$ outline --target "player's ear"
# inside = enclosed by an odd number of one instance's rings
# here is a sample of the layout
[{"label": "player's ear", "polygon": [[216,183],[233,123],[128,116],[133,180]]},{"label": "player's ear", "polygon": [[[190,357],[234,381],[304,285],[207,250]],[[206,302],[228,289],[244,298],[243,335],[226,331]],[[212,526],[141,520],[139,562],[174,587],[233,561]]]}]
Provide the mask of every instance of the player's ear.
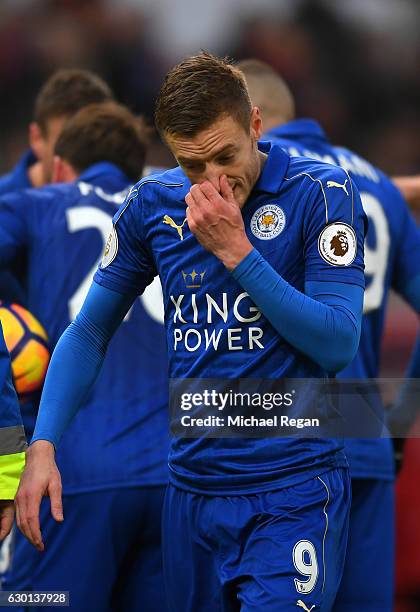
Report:
[{"label": "player's ear", "polygon": [[31,122],[29,126],[29,140],[30,146],[37,159],[41,160],[43,156],[44,146],[44,138],[40,126],[35,122]]},{"label": "player's ear", "polygon": [[258,141],[261,137],[263,130],[262,119],[260,111],[258,107],[254,106],[251,112],[251,121],[250,125],[251,129],[251,135]]}]

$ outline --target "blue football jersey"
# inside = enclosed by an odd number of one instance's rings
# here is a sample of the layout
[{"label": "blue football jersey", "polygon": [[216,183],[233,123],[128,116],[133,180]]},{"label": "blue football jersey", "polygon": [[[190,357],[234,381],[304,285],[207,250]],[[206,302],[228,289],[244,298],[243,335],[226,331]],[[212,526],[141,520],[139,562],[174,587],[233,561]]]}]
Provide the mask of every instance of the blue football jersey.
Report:
[{"label": "blue football jersey", "polygon": [[[160,286],[154,283],[149,292],[136,301],[112,341],[100,374],[91,392],[63,438],[57,452],[57,461],[62,475],[64,491],[68,493],[116,487],[163,484],[167,481],[168,425],[167,402],[167,362]],[[113,164],[101,163],[91,167],[75,182],[22,191],[0,198],[0,257],[4,265],[26,253],[28,260],[26,287],[28,309],[43,323],[53,348],[62,333],[80,309],[112,226],[112,218],[128,191],[128,180]]]},{"label": "blue football jersey", "polygon": [[[13,385],[12,380],[10,356],[4,341],[2,326],[0,320],[0,428],[7,427],[13,427],[21,424],[21,417],[16,392]],[[3,454],[2,450],[0,445],[0,454]]]},{"label": "blue football jersey", "polygon": [[[359,190],[365,212],[369,220],[369,227],[365,242],[365,266],[366,286],[364,302],[364,312],[359,350],[353,361],[339,376],[343,378],[376,378],[379,372],[381,343],[388,294],[391,287],[404,297],[409,281],[420,274],[418,255],[420,248],[420,232],[401,194],[390,180],[379,170],[347,148],[332,146],[322,129],[314,120],[303,119],[294,121],[271,130],[264,136],[279,144],[292,156],[304,156],[340,166],[348,172]],[[346,440],[346,452],[349,459],[352,477],[392,479],[394,471],[392,449],[389,440],[373,439],[355,440]]]},{"label": "blue football jersey", "polygon": [[0,177],[0,196],[12,192],[32,187],[28,172],[30,166],[36,162],[36,158],[34,154],[31,150],[28,150],[21,158],[12,170],[8,173]]},{"label": "blue football jersey", "polygon": [[[124,294],[141,293],[158,273],[161,279],[164,299],[170,377],[174,379],[191,378],[299,378],[322,377],[327,374],[315,363],[288,344],[271,326],[233,277],[216,257],[204,249],[189,230],[185,215],[186,208],[185,197],[192,185],[180,168],[142,180],[136,185],[115,217],[111,251],[101,264],[94,278],[101,285]],[[364,285],[363,268],[363,228],[364,216],[359,197],[347,175],[343,170],[314,161],[290,158],[280,147],[267,144],[260,146],[268,155],[259,179],[242,211],[247,234],[252,244],[287,281],[302,292],[306,281],[327,280]],[[169,461],[171,482],[187,490],[211,494],[248,493],[278,488],[301,482],[333,467],[346,465],[341,443],[331,439],[241,439],[204,437],[195,439],[173,438]],[[345,267],[330,264],[319,252],[318,243],[321,232],[334,223],[346,224],[354,235],[355,260]],[[260,222],[267,215],[273,218],[273,231],[265,231]],[[335,182],[337,187],[325,190],[328,180]],[[348,192],[341,188],[347,179]]]},{"label": "blue football jersey", "polygon": [[[25,258],[15,262],[8,271],[0,270],[0,283],[2,290],[0,297],[5,301],[14,302],[26,306],[26,301],[25,292],[22,281],[25,271]],[[37,161],[33,151],[28,150],[21,158],[12,170],[8,173],[0,177],[0,196],[31,187],[28,171],[30,166]]]}]

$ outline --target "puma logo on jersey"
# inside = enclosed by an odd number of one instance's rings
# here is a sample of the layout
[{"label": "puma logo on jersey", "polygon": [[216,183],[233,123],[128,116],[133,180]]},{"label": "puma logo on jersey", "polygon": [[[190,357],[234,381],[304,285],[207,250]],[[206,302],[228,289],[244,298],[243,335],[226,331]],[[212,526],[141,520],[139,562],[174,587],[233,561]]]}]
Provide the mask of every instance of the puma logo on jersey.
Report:
[{"label": "puma logo on jersey", "polygon": [[344,190],[347,196],[349,195],[348,191],[346,187],[346,182],[347,184],[348,180],[347,178],[344,183],[344,184],[337,183],[336,181],[327,181],[327,188],[336,187],[336,188],[340,188]]},{"label": "puma logo on jersey", "polygon": [[187,220],[186,217],[181,225],[177,225],[173,219],[169,216],[165,214],[163,218],[163,223],[168,225],[176,230],[180,238],[180,240],[183,240],[183,227]]},{"label": "puma logo on jersey", "polygon": [[312,608],[307,608],[307,607],[304,602],[301,601],[303,600],[298,600],[296,605],[299,607],[300,607],[306,611],[306,612],[310,612],[317,606],[313,605],[310,607]]}]

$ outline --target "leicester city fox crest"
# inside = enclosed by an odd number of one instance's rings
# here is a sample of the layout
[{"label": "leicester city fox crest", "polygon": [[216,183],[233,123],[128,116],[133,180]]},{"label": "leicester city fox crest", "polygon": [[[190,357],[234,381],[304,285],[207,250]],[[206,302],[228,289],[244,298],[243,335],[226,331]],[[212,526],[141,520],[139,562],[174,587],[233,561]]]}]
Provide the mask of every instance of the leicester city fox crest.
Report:
[{"label": "leicester city fox crest", "polygon": [[269,240],[274,238],[282,232],[286,223],[286,219],[284,211],[280,207],[275,204],[267,204],[257,209],[251,219],[250,227],[253,234],[258,238],[264,240]]}]

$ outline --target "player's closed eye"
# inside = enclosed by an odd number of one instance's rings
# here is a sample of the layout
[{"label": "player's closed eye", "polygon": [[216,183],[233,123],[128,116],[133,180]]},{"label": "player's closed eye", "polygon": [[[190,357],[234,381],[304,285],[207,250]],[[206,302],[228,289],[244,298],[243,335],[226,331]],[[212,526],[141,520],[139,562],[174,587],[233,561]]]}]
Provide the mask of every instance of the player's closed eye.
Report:
[{"label": "player's closed eye", "polygon": [[200,163],[190,162],[184,162],[186,161],[182,162],[182,165],[184,169],[190,172],[195,172],[193,173],[202,172],[204,169],[204,164]]},{"label": "player's closed eye", "polygon": [[226,165],[232,162],[234,158],[234,156],[232,155],[227,155],[229,156],[225,156],[218,158],[217,158],[216,162],[220,165]]}]

